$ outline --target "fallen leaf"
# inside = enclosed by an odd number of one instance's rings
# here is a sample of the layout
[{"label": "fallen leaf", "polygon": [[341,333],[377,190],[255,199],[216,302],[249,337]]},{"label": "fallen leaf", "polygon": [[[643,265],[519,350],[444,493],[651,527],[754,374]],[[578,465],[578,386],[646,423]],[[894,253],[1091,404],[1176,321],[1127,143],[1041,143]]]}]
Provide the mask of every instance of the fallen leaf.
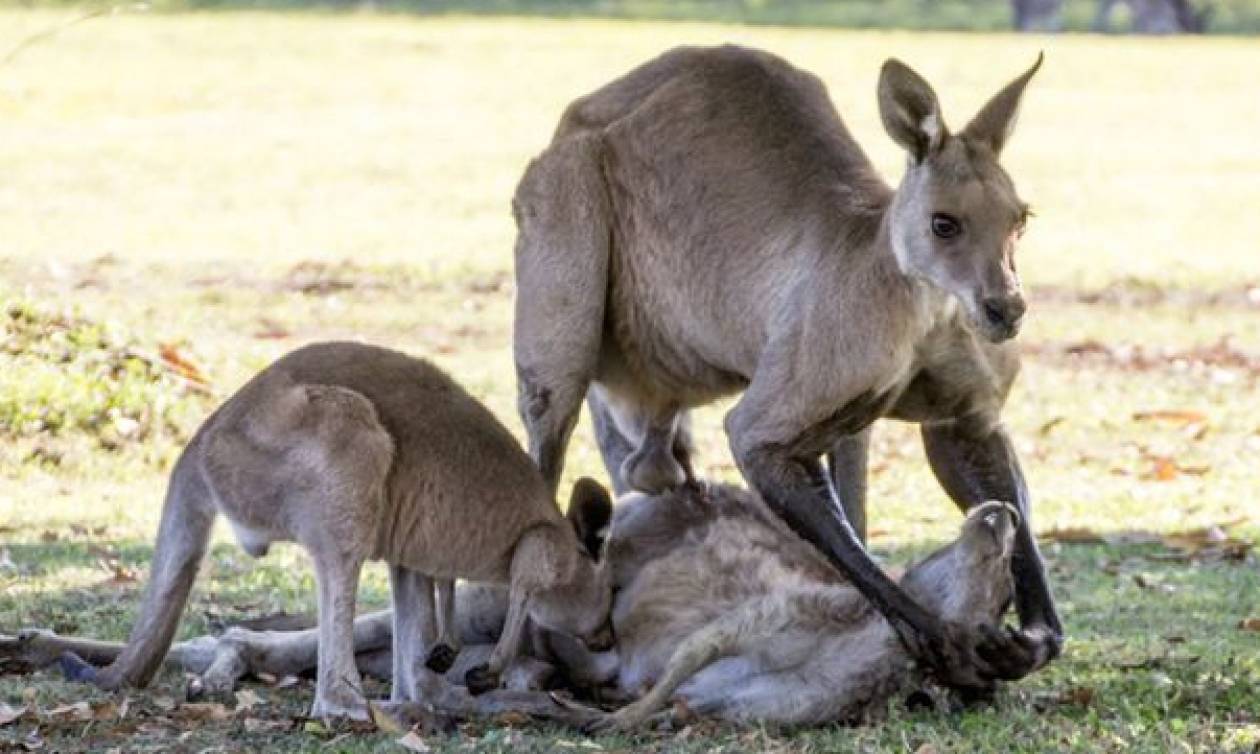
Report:
[{"label": "fallen leaf", "polygon": [[258,320],[258,326],[252,335],[258,339],[283,339],[291,336],[291,332],[281,324],[269,318],[263,317]]},{"label": "fallen leaf", "polygon": [[159,344],[159,356],[163,365],[169,370],[195,386],[204,390],[209,390],[210,382],[199,367],[182,354],[177,345],[168,343]]},{"label": "fallen leaf", "polygon": [[1067,544],[1098,544],[1104,542],[1103,536],[1089,529],[1081,527],[1057,527],[1038,534],[1039,538]]},{"label": "fallen leaf", "polygon": [[924,743],[915,750],[915,754],[938,754],[938,749],[934,744],[928,743]]},{"label": "fallen leaf", "polygon": [[1153,465],[1153,469],[1143,477],[1163,482],[1175,480],[1180,473],[1180,469],[1172,458],[1164,456],[1156,456],[1151,458]]},{"label": "fallen leaf", "polygon": [[387,712],[376,702],[369,702],[369,709],[373,723],[380,731],[391,734],[399,734],[404,732],[404,727]]},{"label": "fallen leaf", "polygon": [[1131,417],[1136,421],[1161,421],[1185,424],[1196,424],[1206,422],[1207,418],[1200,412],[1188,410],[1152,410],[1135,412]]},{"label": "fallen leaf", "polygon": [[228,719],[232,716],[232,712],[228,710],[224,704],[216,702],[193,702],[182,704],[174,710],[174,716],[185,720],[208,721],[220,721]]},{"label": "fallen leaf", "polygon": [[265,703],[262,697],[255,692],[249,689],[240,689],[235,692],[235,698],[237,703],[235,713],[247,712],[256,706]]},{"label": "fallen leaf", "polygon": [[1260,632],[1260,617],[1249,617],[1241,620],[1237,626],[1239,630],[1252,631]]},{"label": "fallen leaf", "polygon": [[164,712],[171,712],[176,708],[177,703],[172,697],[158,696],[152,699],[153,705]]},{"label": "fallen leaf", "polygon": [[414,728],[397,740],[398,744],[411,751],[418,752],[428,752],[432,750]]},{"label": "fallen leaf", "polygon": [[18,708],[14,707],[0,701],[0,726],[5,726],[17,720],[27,713],[28,709],[26,706]]},{"label": "fallen leaf", "polygon": [[86,701],[81,701],[76,703],[60,706],[44,712],[42,716],[49,719],[85,721],[96,719],[91,705]]},{"label": "fallen leaf", "polygon": [[1037,432],[1042,437],[1048,436],[1057,426],[1066,421],[1066,417],[1062,416],[1056,416],[1043,423],[1038,429]]},{"label": "fallen leaf", "polygon": [[288,720],[274,720],[249,717],[244,719],[243,726],[246,731],[252,733],[287,730],[291,727],[292,723]]}]

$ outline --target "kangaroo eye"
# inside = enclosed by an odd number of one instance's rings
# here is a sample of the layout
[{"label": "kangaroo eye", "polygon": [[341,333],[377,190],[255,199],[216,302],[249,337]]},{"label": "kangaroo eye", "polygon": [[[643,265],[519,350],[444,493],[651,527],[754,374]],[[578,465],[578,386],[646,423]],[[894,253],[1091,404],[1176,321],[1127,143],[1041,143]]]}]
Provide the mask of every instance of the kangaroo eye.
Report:
[{"label": "kangaroo eye", "polygon": [[931,228],[933,233],[938,237],[944,239],[951,239],[961,234],[962,230],[961,224],[958,219],[950,215],[942,213],[935,213],[931,219]]}]

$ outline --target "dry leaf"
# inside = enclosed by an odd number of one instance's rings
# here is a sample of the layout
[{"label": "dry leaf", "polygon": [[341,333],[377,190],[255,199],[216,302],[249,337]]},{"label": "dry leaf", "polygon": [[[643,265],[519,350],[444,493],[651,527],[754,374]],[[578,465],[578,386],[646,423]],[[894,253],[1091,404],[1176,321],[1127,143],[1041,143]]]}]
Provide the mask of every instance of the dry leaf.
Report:
[{"label": "dry leaf", "polygon": [[1048,436],[1057,426],[1066,421],[1066,417],[1062,416],[1056,416],[1046,421],[1038,428],[1037,433],[1043,437]]},{"label": "dry leaf", "polygon": [[432,750],[414,728],[397,740],[398,744],[411,751],[418,752],[428,752]]},{"label": "dry leaf", "polygon": [[169,343],[159,344],[159,354],[162,364],[169,370],[195,386],[204,390],[208,390],[210,382],[201,369],[182,354],[177,345]]},{"label": "dry leaf", "polygon": [[224,704],[216,702],[195,702],[181,704],[174,712],[175,717],[187,720],[208,721],[221,721],[231,718],[232,714]]},{"label": "dry leaf", "polygon": [[1199,412],[1188,410],[1152,410],[1136,412],[1131,417],[1136,421],[1162,421],[1185,424],[1197,424],[1206,422],[1207,418]]},{"label": "dry leaf", "polygon": [[1153,456],[1151,459],[1153,463],[1153,469],[1144,476],[1144,478],[1151,479],[1162,482],[1175,480],[1181,472],[1174,460],[1165,456]]},{"label": "dry leaf", "polygon": [[243,725],[245,730],[250,733],[287,730],[291,727],[291,721],[287,720],[275,720],[255,718],[244,718]]},{"label": "dry leaf", "polygon": [[915,750],[915,754],[938,754],[939,750],[934,744],[928,743],[924,743]]},{"label": "dry leaf", "polygon": [[291,332],[281,324],[269,318],[263,317],[258,319],[258,327],[252,335],[258,339],[282,339],[290,336]]},{"label": "dry leaf", "polygon": [[1249,617],[1241,620],[1238,624],[1237,628],[1240,630],[1260,632],[1260,617]]},{"label": "dry leaf", "polygon": [[1059,695],[1058,700],[1060,704],[1081,707],[1086,707],[1091,704],[1095,695],[1095,691],[1091,688],[1082,686],[1076,686],[1064,691]]},{"label": "dry leaf", "polygon": [[90,704],[84,700],[73,704],[65,705],[54,708],[43,713],[44,718],[60,720],[67,720],[86,721],[95,719],[94,712]]},{"label": "dry leaf", "polygon": [[234,695],[237,703],[235,713],[247,712],[254,707],[264,703],[264,699],[255,692],[249,689],[241,689],[236,691]]},{"label": "dry leaf", "polygon": [[369,702],[369,709],[373,723],[380,731],[391,734],[399,734],[404,732],[402,725],[380,706],[375,702]]},{"label": "dry leaf", "polygon": [[27,713],[28,707],[16,708],[0,701],[0,726],[5,726],[17,720]]},{"label": "dry leaf", "polygon": [[1104,542],[1103,537],[1092,530],[1081,527],[1067,527],[1061,528],[1056,528],[1040,533],[1039,538],[1067,544],[1099,544]]}]

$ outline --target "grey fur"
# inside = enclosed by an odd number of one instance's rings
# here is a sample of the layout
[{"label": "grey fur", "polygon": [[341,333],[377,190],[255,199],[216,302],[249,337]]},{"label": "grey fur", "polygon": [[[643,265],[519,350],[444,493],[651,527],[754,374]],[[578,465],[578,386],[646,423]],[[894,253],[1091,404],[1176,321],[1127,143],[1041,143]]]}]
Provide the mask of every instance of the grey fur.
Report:
[{"label": "grey fur", "polygon": [[[296,540],[310,553],[319,587],[318,673],[313,715],[367,718],[368,710],[355,662],[354,607],[360,568],[368,558],[389,562],[393,600],[393,700],[414,702],[427,686],[426,655],[439,636],[454,644],[450,580],[464,578],[510,585],[504,628],[485,666],[472,669],[480,686],[493,688],[520,648],[527,616],[539,625],[605,641],[610,607],[610,576],[595,532],[605,527],[612,508],[605,492],[589,479],[576,484],[567,522],[533,463],[494,416],[435,366],[394,351],[355,343],[324,343],[304,347],[278,360],[237,392],[198,430],[173,471],[144,602],[126,648],[95,680],[104,688],[147,684],[167,652],[216,515],[225,514],[246,550],[261,556],[273,540]],[[208,678],[208,686],[235,683],[235,660],[225,655]],[[442,610],[434,608],[436,579]]]},{"label": "grey fur", "polygon": [[[910,157],[899,188],[887,187],[841,122],[818,79],[765,52],[730,47],[674,49],[569,106],[549,147],[528,167],[516,191],[516,356],[520,412],[528,431],[530,452],[554,490],[583,397],[590,392],[615,488],[658,492],[687,477],[672,437],[689,408],[743,392],[725,423],[731,447],[743,475],[794,530],[819,547],[889,619],[916,656],[957,686],[988,688],[996,678],[1019,678],[1058,654],[1062,632],[1030,529],[1027,492],[998,415],[1019,367],[1013,344],[1025,308],[1012,255],[1028,211],[999,162],[1022,92],[1037,66],[1003,89],[960,134],[950,133],[931,87],[903,63],[888,61],[877,89],[884,126]],[[964,510],[992,498],[1017,504],[1022,522],[1014,560],[1024,634],[995,636],[934,617],[875,567],[861,545],[865,428],[884,415],[922,423],[935,471]],[[962,232],[946,241],[935,231],[939,214],[948,214]],[[819,458],[830,451],[843,484],[830,484]]]},{"label": "grey fur", "polygon": [[[616,591],[614,614],[618,639],[615,650],[595,654],[568,636],[543,631],[525,646],[503,678],[512,695],[468,697],[457,686],[464,670],[488,655],[501,635],[508,605],[506,589],[476,584],[459,584],[458,640],[466,646],[444,684],[423,671],[419,678],[439,714],[482,715],[513,709],[573,724],[595,723],[597,727],[634,727],[673,694],[699,712],[738,722],[817,724],[877,716],[889,700],[912,689],[922,680],[889,625],[815,549],[796,536],[753,495],[731,487],[688,488],[656,496],[632,493],[619,501],[607,554]],[[969,623],[996,620],[1005,611],[1011,592],[1012,515],[1003,503],[975,507],[957,540],[911,567],[901,581],[927,608],[955,620]],[[173,646],[170,658],[211,686],[216,669],[233,672],[232,682],[247,672],[281,675],[307,672],[316,666],[318,630],[271,632],[232,628],[219,637],[204,637]],[[0,638],[0,659],[34,669],[53,662],[61,652],[74,650],[98,665],[117,657],[121,645],[59,637],[47,632],[27,631],[15,639]],[[362,672],[390,677],[390,612],[377,612],[357,618],[353,640]],[[651,696],[602,721],[588,709],[537,693],[557,678],[566,678],[579,687],[601,687],[601,698],[634,699],[651,689]]]}]

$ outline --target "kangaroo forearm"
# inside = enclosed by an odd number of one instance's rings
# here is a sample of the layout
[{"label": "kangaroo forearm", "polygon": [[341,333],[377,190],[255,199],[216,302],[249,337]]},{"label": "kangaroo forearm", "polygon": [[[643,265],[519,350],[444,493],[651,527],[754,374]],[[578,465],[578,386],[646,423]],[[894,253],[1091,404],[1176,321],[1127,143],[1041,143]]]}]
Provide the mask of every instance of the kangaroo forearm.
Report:
[{"label": "kangaroo forearm", "polygon": [[743,464],[749,480],[770,506],[798,535],[818,548],[889,621],[904,639],[907,631],[917,634],[938,636],[942,633],[938,618],[925,610],[912,599],[871,560],[854,529],[846,519],[842,507],[817,460],[791,459],[771,449],[760,449],[747,454]]},{"label": "kangaroo forearm", "polygon": [[983,428],[958,421],[945,423],[924,424],[922,434],[930,465],[945,490],[961,508],[966,509],[986,500],[999,500],[1016,504],[1021,514],[1011,566],[1017,587],[1016,604],[1022,626],[1036,625],[1048,627],[1058,634],[1062,632],[1042,560],[1031,530],[1031,500],[1018,459],[1008,434],[1000,427]]}]

